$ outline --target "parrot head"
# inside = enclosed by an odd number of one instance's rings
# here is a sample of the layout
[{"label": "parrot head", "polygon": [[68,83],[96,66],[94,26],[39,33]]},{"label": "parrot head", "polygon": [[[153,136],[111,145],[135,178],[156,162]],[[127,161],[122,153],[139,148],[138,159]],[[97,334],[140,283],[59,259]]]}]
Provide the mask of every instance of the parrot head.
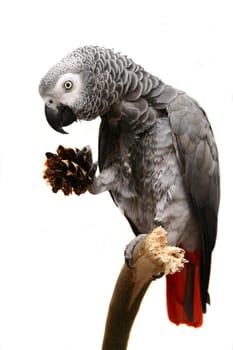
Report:
[{"label": "parrot head", "polygon": [[66,133],[62,127],[67,126],[79,119],[88,119],[96,117],[90,107],[94,104],[92,100],[94,95],[89,92],[95,90],[95,83],[92,58],[90,54],[89,61],[85,60],[86,52],[80,49],[73,52],[64,58],[52,67],[42,79],[39,86],[39,92],[45,103],[45,112],[46,118],[50,126],[57,131],[62,133]]},{"label": "parrot head", "polygon": [[63,128],[78,120],[91,120],[107,112],[110,107],[119,97],[119,88],[116,92],[116,84],[112,81],[112,77],[110,73],[111,69],[106,69],[106,62],[109,57],[114,55],[112,51],[96,47],[87,46],[76,50],[72,52],[52,67],[42,79],[39,86],[39,92],[45,103],[45,112],[46,118],[50,126],[57,131],[62,133],[66,133]]},{"label": "parrot head", "polygon": [[[43,98],[45,105],[45,112],[46,118],[50,126],[58,132],[65,133],[63,127],[69,125],[75,121],[76,121],[78,117],[77,113],[80,109],[79,105],[80,105],[82,98],[81,96],[82,92],[82,84],[80,74],[76,73],[66,72],[59,74],[55,75],[51,75],[51,70],[44,79],[50,78],[52,83],[51,86],[46,86],[46,80],[42,80],[39,88],[42,99]],[[56,65],[53,69],[57,70]]]}]

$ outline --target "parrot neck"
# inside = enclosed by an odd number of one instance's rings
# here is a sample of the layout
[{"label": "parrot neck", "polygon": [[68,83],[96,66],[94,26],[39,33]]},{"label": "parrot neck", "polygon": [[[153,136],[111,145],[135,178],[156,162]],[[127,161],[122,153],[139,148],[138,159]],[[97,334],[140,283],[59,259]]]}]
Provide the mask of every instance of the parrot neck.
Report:
[{"label": "parrot neck", "polygon": [[91,60],[92,82],[90,88],[88,88],[89,96],[91,89],[92,95],[89,105],[93,107],[89,115],[95,116],[99,115],[102,116],[108,112],[113,104],[118,103],[125,98],[129,101],[136,101],[142,96],[148,95],[152,90],[159,89],[158,94],[164,84],[156,77],[153,76],[144,70],[141,66],[134,63],[131,59],[124,55],[105,49],[97,47],[91,47],[87,49],[92,58]]},{"label": "parrot neck", "polygon": [[[167,86],[158,78],[145,71],[141,66],[136,64],[128,57],[109,50],[93,47],[88,49],[91,57],[92,57],[91,62],[90,69],[86,70],[88,83],[86,86],[86,99],[84,105],[88,107],[87,110],[82,111],[82,119],[91,120],[99,116],[103,116],[112,109],[113,105],[126,101],[136,103],[143,98],[151,105],[155,104],[157,99],[161,97],[167,89]],[[175,96],[174,88],[171,96]]]}]

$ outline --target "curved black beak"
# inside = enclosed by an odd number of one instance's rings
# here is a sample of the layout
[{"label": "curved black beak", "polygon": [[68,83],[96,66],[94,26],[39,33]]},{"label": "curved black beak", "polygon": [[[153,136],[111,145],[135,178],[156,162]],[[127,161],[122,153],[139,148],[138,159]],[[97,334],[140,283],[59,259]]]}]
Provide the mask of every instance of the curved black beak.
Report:
[{"label": "curved black beak", "polygon": [[64,134],[68,134],[67,133],[62,127],[67,126],[73,123],[76,119],[75,115],[69,107],[63,105],[59,105],[56,110],[48,107],[49,106],[45,105],[45,113],[47,121],[52,128],[57,131]]}]

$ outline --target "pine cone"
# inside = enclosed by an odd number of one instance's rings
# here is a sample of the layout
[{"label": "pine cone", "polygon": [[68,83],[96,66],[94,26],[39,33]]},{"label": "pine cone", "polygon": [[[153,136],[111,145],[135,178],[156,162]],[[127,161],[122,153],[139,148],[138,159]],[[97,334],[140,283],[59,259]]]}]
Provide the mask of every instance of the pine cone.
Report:
[{"label": "pine cone", "polygon": [[92,157],[92,153],[90,147],[84,147],[81,151],[77,148],[74,149],[70,148],[66,148],[60,145],[57,149],[57,155],[47,151],[46,155],[47,159],[45,163],[46,168],[45,168],[43,177],[52,188],[52,192],[56,193],[61,189],[66,196],[74,192],[75,194],[79,195],[87,191],[88,185],[92,183],[96,170],[97,166],[93,164]]}]

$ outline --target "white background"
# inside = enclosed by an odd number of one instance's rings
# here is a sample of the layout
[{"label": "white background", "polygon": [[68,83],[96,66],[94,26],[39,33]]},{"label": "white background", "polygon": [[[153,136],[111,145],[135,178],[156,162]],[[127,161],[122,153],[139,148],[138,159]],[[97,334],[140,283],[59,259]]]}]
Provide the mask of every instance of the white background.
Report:
[{"label": "white background", "polygon": [[48,126],[44,116],[43,103],[38,94],[38,83],[49,67],[69,52],[82,45],[91,44],[109,47],[126,54],[151,72],[170,84],[186,91],[200,102],[207,112],[215,133],[220,155],[222,182],[222,198],[219,222],[219,235],[213,258],[210,288],[212,303],[205,318],[203,327],[199,329],[173,325],[168,321],[166,313],[164,279],[152,284],[144,300],[131,334],[128,350],[157,349],[218,349],[233,350],[232,299],[232,181],[231,174],[232,164],[233,74],[232,35],[233,31],[231,1],[165,1],[112,1],[108,0],[86,1],[9,1],[1,3],[0,15],[1,51],[1,94],[1,135],[0,139],[1,175],[0,290],[0,350],[50,350],[101,349],[105,320],[113,287],[123,261],[123,249],[133,236],[127,223],[106,193],[95,197],[90,195],[64,197],[63,194],[53,194],[42,178],[45,151],[55,151],[58,145],[82,147],[87,144],[91,145],[96,159],[97,149],[98,121],[76,124],[69,127],[70,134],[66,136],[57,133]]}]

